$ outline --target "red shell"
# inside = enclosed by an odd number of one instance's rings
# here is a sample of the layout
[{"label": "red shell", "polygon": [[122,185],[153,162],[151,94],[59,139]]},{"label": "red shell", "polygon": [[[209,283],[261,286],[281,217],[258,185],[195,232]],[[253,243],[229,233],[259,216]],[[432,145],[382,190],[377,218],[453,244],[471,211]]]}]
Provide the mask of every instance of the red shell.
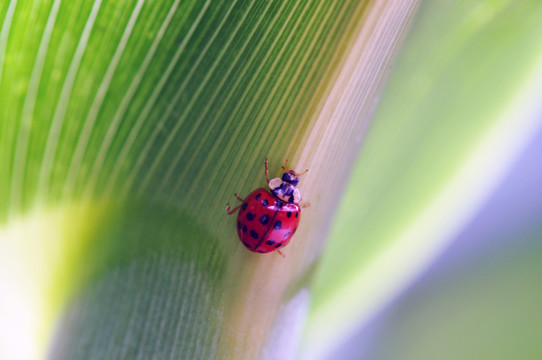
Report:
[{"label": "red shell", "polygon": [[286,246],[296,231],[298,226],[301,213],[301,209],[299,205],[291,203],[286,203],[282,201],[263,188],[259,188],[252,192],[243,202],[238,215],[237,231],[240,239],[249,250],[254,252],[265,253],[271,252]]}]

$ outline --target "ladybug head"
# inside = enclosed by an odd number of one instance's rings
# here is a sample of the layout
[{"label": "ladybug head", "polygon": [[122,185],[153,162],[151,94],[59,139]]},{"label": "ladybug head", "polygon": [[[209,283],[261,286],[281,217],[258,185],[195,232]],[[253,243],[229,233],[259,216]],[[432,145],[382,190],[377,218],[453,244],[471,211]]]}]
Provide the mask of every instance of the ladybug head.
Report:
[{"label": "ladybug head", "polygon": [[304,174],[309,170],[307,170],[302,173],[297,173],[293,170],[282,167],[284,172],[281,178],[275,178],[269,181],[269,186],[273,194],[278,198],[283,201],[290,203],[299,203],[301,199],[301,195],[299,189],[296,187],[299,181],[299,176]]},{"label": "ladybug head", "polygon": [[296,172],[292,170],[287,171],[289,172],[284,172],[282,176],[282,181],[285,182],[286,182],[294,186],[294,187],[298,185],[299,179],[298,174],[294,173]]}]

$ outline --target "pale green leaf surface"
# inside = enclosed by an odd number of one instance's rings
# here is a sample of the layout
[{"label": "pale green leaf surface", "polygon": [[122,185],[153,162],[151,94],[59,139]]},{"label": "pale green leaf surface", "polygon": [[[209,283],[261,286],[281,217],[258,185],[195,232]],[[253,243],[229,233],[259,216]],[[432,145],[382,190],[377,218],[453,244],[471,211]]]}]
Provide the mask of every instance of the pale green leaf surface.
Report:
[{"label": "pale green leaf surface", "polygon": [[[433,359],[437,356],[444,360],[466,359],[470,358],[500,360],[519,358],[526,360],[536,360],[541,358],[542,354],[539,332],[542,322],[542,315],[539,310],[542,299],[542,289],[540,285],[542,266],[540,262],[542,223],[539,211],[518,217],[521,211],[535,203],[515,196],[512,200],[509,193],[503,197],[501,192],[484,205],[484,210],[459,235],[459,244],[452,244],[452,250],[431,267],[431,273],[426,273],[381,316],[387,318],[383,322],[375,321],[377,329],[370,325],[371,343],[340,354],[334,354],[332,358],[349,359],[361,358],[418,360]],[[537,181],[526,178],[532,176],[539,182],[541,177],[531,168],[526,171],[516,164],[513,169],[518,173],[508,173],[507,178],[522,179],[514,184],[505,179],[508,186],[515,195],[525,190],[521,187],[529,187],[531,196],[539,201],[541,193],[529,185],[537,186]],[[523,159],[523,163],[531,161],[533,166],[537,161],[533,152],[531,160]],[[496,213],[510,216],[494,221]],[[508,208],[498,205],[503,199]]]},{"label": "pale green leaf surface", "polygon": [[542,45],[540,41],[542,5],[536,1],[504,1],[479,3],[447,1],[424,3],[393,70],[364,143],[351,180],[333,226],[330,242],[314,287],[314,306],[309,319],[303,354],[312,359],[322,356],[339,343],[354,328],[367,321],[423,270],[484,201],[540,125],[541,113],[539,92],[542,81]]},{"label": "pale green leaf surface", "polygon": [[[10,296],[0,306],[7,320],[0,350],[3,357],[42,358],[47,351],[51,358],[254,358],[274,355],[265,344],[278,344],[267,335],[280,333],[292,308],[298,313],[297,330],[308,305],[307,288],[329,223],[378,92],[416,2],[405,1],[367,2],[303,1],[146,1],[140,0],[40,1],[13,0],[0,4],[0,206],[2,261],[0,287]],[[224,215],[224,207],[235,191],[244,196],[263,183],[263,159],[269,155],[272,177],[286,156],[296,168],[311,167],[300,188],[313,207],[306,210],[296,240],[285,250],[286,256],[250,254],[237,240],[234,218]],[[288,349],[281,354],[292,354],[295,338]]]}]

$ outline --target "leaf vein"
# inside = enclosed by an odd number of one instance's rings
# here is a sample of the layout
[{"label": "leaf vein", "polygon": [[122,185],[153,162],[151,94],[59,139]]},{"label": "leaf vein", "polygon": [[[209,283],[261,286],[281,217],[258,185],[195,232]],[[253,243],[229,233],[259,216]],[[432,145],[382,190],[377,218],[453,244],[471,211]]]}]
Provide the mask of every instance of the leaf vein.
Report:
[{"label": "leaf vein", "polygon": [[64,198],[70,196],[72,192],[83,161],[83,158],[101,106],[121,58],[126,48],[127,44],[144,3],[144,0],[138,0],[129,19],[118,46],[113,56],[98,90],[90,109],[84,124],[80,135],[69,167],[64,190]]}]

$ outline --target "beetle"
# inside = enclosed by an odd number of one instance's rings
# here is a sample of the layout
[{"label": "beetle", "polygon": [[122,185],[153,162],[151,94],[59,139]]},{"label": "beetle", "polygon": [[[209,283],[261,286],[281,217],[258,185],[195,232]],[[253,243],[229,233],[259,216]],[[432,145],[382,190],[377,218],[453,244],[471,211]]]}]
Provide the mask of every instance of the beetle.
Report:
[{"label": "beetle", "polygon": [[265,162],[265,177],[269,190],[262,188],[256,189],[244,199],[235,194],[234,195],[242,204],[232,209],[228,203],[226,207],[226,214],[231,215],[239,210],[237,221],[237,232],[240,240],[249,251],[260,253],[267,253],[275,251],[282,255],[280,249],[287,245],[297,230],[301,216],[301,209],[309,204],[300,205],[301,195],[298,185],[300,176],[306,173],[308,169],[301,173],[297,173],[292,169],[287,169],[288,163],[286,159],[286,166],[281,166],[283,173],[281,178],[269,179],[268,161],[266,157]]}]

